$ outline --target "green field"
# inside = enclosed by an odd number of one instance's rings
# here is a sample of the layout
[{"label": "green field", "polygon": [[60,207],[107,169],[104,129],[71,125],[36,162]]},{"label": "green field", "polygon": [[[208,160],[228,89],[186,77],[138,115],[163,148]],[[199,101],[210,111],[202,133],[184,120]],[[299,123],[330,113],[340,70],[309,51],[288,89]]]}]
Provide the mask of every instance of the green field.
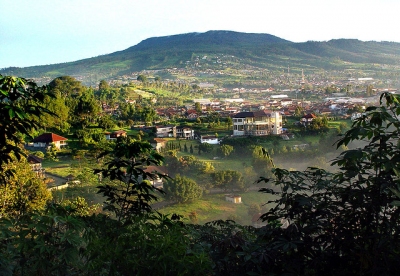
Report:
[{"label": "green field", "polygon": [[[272,196],[255,191],[250,191],[245,193],[239,193],[242,198],[242,203],[236,204],[229,202],[225,200],[225,194],[217,194],[205,195],[199,200],[189,203],[176,204],[159,210],[162,214],[178,214],[183,216],[185,220],[190,222],[189,215],[192,212],[196,212],[197,216],[197,223],[202,224],[210,221],[222,219],[223,220],[232,219],[243,225],[251,225],[251,217],[248,213],[248,209],[251,204],[265,204]],[[267,206],[263,206],[263,210],[265,213]]]}]

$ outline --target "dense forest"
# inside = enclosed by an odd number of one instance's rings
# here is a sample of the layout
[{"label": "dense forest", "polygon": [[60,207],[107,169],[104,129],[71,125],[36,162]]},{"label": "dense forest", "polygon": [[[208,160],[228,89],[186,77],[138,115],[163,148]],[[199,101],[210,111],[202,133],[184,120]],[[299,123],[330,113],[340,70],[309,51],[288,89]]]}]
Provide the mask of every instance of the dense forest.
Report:
[{"label": "dense forest", "polygon": [[[120,138],[109,147],[99,146],[96,156],[102,166],[90,172],[95,177],[101,177],[102,181],[96,191],[104,197],[103,212],[96,212],[97,207],[89,204],[83,197],[61,201],[54,200],[42,181],[33,175],[26,160],[27,153],[23,146],[24,140],[46,126],[67,132],[71,129],[86,129],[96,117],[95,93],[70,79],[60,85],[57,79],[47,86],[41,87],[23,78],[0,76],[0,109],[2,120],[0,127],[0,183],[1,196],[0,209],[0,273],[4,275],[246,275],[396,275],[399,252],[399,207],[400,202],[399,169],[400,106],[398,94],[383,93],[380,97],[380,105],[368,107],[364,114],[353,123],[335,145],[344,149],[332,162],[340,169],[331,173],[315,166],[302,171],[282,169],[274,166],[267,150],[261,147],[254,148],[253,153],[263,163],[258,183],[264,185],[260,192],[271,196],[267,203],[271,206],[261,217],[266,226],[258,228],[238,224],[231,220],[219,220],[203,224],[189,223],[176,214],[166,215],[155,210],[151,203],[171,190],[161,190],[149,185],[149,181],[158,177],[164,178],[174,187],[188,185],[195,195],[198,190],[185,176],[177,175],[172,179],[160,173],[144,171],[144,166],[160,165],[167,157],[154,150],[141,136]],[[95,134],[81,139],[88,144],[97,139]],[[226,172],[224,177],[239,180],[240,176]],[[111,89],[103,82],[103,95],[107,100],[107,92]],[[150,115],[143,109],[138,114],[143,119]],[[221,149],[221,154],[227,154],[231,149],[227,145]],[[67,120],[59,120],[65,111]],[[218,182],[222,176],[216,175],[214,181]],[[360,146],[346,148],[355,143]]]}]

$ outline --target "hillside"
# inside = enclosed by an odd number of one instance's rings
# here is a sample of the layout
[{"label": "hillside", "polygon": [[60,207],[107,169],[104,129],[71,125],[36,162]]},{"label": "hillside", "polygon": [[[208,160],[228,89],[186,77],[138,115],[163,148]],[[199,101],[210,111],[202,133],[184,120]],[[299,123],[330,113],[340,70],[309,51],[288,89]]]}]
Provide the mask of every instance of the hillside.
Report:
[{"label": "hillside", "polygon": [[[0,70],[0,74],[7,75],[17,75],[29,78],[47,77],[51,79],[63,75],[68,75],[78,77],[85,83],[94,83],[101,79],[110,79],[144,70],[154,70],[177,67],[195,70],[199,70],[195,61],[202,57],[211,56],[208,68],[223,69],[227,67],[239,69],[248,66],[276,71],[281,71],[289,66],[293,68],[303,68],[310,71],[323,70],[363,69],[379,71],[388,68],[392,70],[398,70],[397,66],[400,62],[400,43],[368,41],[367,42],[351,39],[341,39],[324,42],[309,41],[304,43],[294,43],[269,34],[261,34],[243,33],[228,31],[210,31],[203,33],[190,33],[170,36],[149,38],[125,50],[109,54],[67,63],[19,68],[13,67]],[[221,57],[226,57],[223,61],[218,62]]]}]

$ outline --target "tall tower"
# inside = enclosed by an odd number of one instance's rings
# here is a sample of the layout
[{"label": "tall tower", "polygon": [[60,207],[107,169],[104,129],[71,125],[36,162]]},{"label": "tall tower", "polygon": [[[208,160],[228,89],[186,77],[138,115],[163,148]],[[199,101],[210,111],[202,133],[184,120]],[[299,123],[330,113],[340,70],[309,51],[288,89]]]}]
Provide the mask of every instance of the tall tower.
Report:
[{"label": "tall tower", "polygon": [[304,89],[305,81],[304,72],[302,68],[302,78],[300,83],[301,87],[301,89],[304,93]]}]

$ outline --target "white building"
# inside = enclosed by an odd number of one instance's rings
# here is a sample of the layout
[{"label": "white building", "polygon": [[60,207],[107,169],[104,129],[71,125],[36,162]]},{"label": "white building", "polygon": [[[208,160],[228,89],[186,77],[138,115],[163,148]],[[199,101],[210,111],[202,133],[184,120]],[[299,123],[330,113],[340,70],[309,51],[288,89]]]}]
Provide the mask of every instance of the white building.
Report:
[{"label": "white building", "polygon": [[277,135],[282,133],[282,115],[278,112],[274,112],[263,110],[262,111],[248,112],[241,112],[233,116],[233,136],[242,136],[246,135],[251,136],[263,136],[272,134]]},{"label": "white building", "polygon": [[205,136],[201,136],[200,141],[202,143],[215,144],[219,144],[219,141],[217,136],[213,135],[207,135]]}]

